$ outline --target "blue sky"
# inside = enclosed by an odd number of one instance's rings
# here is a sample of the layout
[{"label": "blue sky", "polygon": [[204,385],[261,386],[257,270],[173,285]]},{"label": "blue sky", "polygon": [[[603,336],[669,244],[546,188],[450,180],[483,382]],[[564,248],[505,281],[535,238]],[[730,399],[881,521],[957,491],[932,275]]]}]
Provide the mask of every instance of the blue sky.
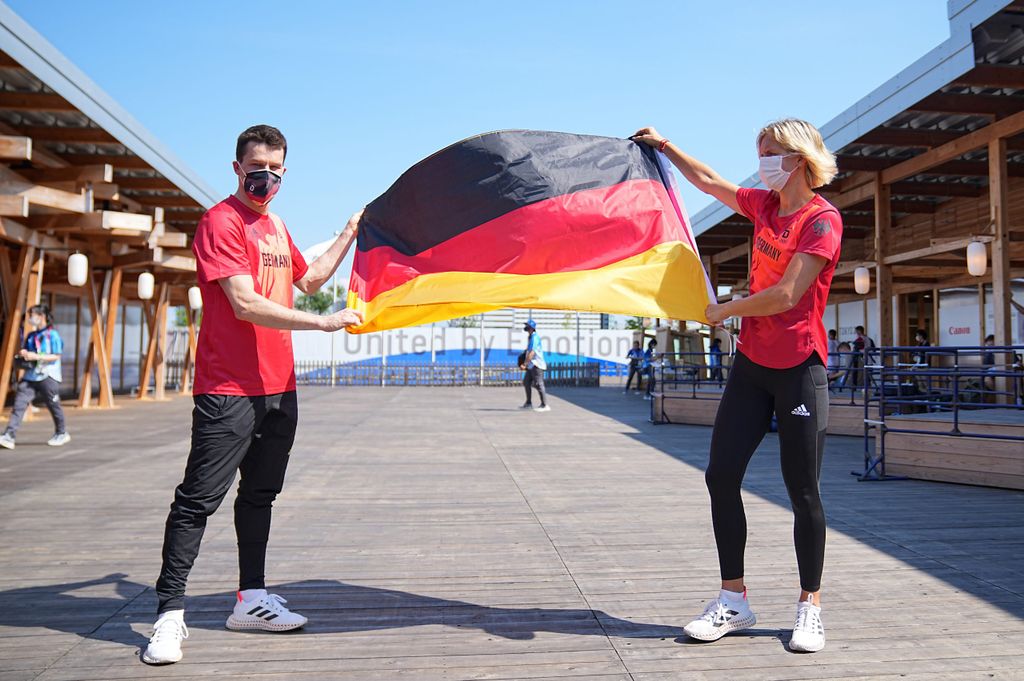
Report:
[{"label": "blue sky", "polygon": [[[105,0],[99,5],[75,1],[6,0],[10,6],[139,120],[215,189],[226,195],[235,189],[230,165],[237,133],[252,123],[269,123],[280,127],[289,140],[288,172],[275,204],[302,249],[326,238],[354,211],[380,194],[411,164],[454,141],[488,130],[522,127],[623,137],[649,123],[732,180],[740,181],[756,170],[753,136],[763,123],[782,116],[799,116],[820,126],[949,36],[945,0],[859,0],[855,2],[614,2],[590,1],[490,3],[452,2],[184,1],[169,3]],[[685,183],[682,195],[692,215],[710,201]]]}]

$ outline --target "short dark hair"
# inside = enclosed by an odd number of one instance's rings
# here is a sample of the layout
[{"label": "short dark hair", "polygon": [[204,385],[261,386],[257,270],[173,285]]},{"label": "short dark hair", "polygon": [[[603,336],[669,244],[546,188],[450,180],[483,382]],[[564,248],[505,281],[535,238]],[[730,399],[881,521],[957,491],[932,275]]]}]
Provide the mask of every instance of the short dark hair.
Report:
[{"label": "short dark hair", "polygon": [[830,329],[828,332],[829,336],[833,336],[833,337],[837,335],[837,333],[836,329]]},{"label": "short dark hair", "polygon": [[53,325],[53,315],[48,305],[40,304],[31,306],[28,310],[28,314],[36,314],[45,317],[47,326]]},{"label": "short dark hair", "polygon": [[859,332],[863,333],[865,330],[866,329],[862,326],[859,325],[855,327],[855,332]]},{"label": "short dark hair", "polygon": [[283,149],[286,157],[287,151],[287,142],[285,137],[277,128],[267,125],[256,125],[248,128],[239,135],[236,145],[236,159],[240,164],[250,143],[257,143],[266,145],[269,149]]},{"label": "short dark hair", "polygon": [[995,338],[994,334],[990,334],[985,337],[985,341],[989,341],[990,340],[994,342]]}]

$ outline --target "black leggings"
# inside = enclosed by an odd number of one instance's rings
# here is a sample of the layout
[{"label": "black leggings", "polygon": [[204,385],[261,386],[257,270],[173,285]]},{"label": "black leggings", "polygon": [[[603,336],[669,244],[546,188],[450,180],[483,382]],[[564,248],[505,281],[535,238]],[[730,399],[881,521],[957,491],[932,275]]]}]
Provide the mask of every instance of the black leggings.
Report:
[{"label": "black leggings", "polygon": [[713,430],[709,464],[705,476],[711,499],[713,523],[723,581],[744,577],[744,553],[746,537],[746,520],[740,493],[741,485],[749,460],[769,429],[772,413],[777,415],[782,472],[794,514],[794,539],[802,589],[811,592],[819,591],[823,567],[826,526],[818,485],[828,417],[827,373],[820,359],[815,352],[799,366],[782,370],[763,367],[738,354],[729,374]]}]

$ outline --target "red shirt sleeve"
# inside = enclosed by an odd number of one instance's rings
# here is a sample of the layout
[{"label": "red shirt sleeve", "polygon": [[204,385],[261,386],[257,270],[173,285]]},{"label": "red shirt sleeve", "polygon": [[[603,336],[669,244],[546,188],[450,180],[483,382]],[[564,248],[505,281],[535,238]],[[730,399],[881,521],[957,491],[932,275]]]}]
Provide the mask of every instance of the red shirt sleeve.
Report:
[{"label": "red shirt sleeve", "polygon": [[303,277],[308,270],[308,266],[301,252],[293,242],[290,234],[288,234],[289,246],[290,246],[292,267],[292,279],[293,283]]},{"label": "red shirt sleeve", "polygon": [[830,261],[836,256],[840,246],[842,230],[842,223],[839,214],[832,209],[812,216],[810,223],[803,228],[795,252],[821,256]]},{"label": "red shirt sleeve", "polygon": [[193,245],[193,251],[196,257],[198,278],[201,283],[208,283],[219,279],[242,274],[251,274],[253,269],[247,251],[244,226],[240,220],[232,219],[228,212],[218,211],[205,214],[199,223]]},{"label": "red shirt sleeve", "polygon": [[765,202],[771,194],[771,191],[752,188],[741,187],[737,191],[737,202],[743,214],[754,223],[757,222],[756,218],[760,213]]}]

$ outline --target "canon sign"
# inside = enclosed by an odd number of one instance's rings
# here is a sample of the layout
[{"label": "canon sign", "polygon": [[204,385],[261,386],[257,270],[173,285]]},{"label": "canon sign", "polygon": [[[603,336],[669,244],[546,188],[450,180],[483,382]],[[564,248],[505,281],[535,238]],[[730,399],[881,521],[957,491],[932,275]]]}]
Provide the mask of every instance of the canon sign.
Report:
[{"label": "canon sign", "polygon": [[966,335],[972,333],[972,327],[968,326],[950,326],[948,329],[948,335]]}]

